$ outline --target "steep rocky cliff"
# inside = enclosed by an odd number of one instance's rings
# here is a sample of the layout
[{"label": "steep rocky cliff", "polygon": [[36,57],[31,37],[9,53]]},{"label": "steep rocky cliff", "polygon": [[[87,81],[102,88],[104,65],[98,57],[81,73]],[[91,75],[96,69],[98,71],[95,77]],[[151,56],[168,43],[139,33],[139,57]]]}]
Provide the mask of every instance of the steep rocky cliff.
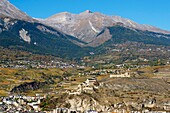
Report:
[{"label": "steep rocky cliff", "polygon": [[41,88],[47,83],[43,82],[39,82],[33,81],[35,82],[25,83],[15,87],[11,90],[11,93],[20,93],[25,92],[31,90],[36,90]]}]

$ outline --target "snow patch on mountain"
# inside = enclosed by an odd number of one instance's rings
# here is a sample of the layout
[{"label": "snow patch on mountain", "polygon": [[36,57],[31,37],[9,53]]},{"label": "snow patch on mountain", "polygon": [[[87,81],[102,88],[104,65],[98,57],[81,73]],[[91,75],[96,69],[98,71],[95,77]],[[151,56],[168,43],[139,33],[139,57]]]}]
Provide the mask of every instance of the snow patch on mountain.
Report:
[{"label": "snow patch on mountain", "polygon": [[136,25],[132,23],[134,22],[131,22],[133,21],[127,20],[130,24],[131,25],[134,27],[136,27]]},{"label": "snow patch on mountain", "polygon": [[95,28],[92,24],[90,20],[89,23],[89,24],[94,32],[99,33],[101,32]]}]

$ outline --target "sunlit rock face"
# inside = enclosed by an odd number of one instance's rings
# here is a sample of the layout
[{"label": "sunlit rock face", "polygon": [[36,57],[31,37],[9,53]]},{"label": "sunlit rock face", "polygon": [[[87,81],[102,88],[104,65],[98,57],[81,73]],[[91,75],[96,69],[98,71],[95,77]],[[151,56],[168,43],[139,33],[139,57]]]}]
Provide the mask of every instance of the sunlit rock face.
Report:
[{"label": "sunlit rock face", "polygon": [[22,39],[26,42],[30,43],[31,41],[31,39],[28,33],[29,32],[24,29],[20,30],[19,32],[21,39]]}]

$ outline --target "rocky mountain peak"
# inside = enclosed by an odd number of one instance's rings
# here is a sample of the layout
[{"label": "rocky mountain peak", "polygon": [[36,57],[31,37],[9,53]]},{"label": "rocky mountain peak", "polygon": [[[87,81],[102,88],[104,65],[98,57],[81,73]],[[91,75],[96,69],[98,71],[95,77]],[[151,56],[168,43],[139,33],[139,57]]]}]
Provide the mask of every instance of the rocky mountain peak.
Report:
[{"label": "rocky mountain peak", "polygon": [[94,13],[92,11],[88,10],[87,10],[83,13]]},{"label": "rocky mountain peak", "polygon": [[82,16],[87,15],[92,15],[94,13],[92,11],[88,10],[85,11],[80,13],[79,15],[84,15]]}]

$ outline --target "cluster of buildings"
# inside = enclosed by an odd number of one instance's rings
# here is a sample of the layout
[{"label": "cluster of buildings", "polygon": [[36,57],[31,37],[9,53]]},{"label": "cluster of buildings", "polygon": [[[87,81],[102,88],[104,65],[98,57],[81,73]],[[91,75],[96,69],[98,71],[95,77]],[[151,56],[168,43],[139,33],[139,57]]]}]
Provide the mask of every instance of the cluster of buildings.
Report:
[{"label": "cluster of buildings", "polygon": [[69,95],[75,94],[78,95],[82,93],[91,93],[95,90],[93,89],[98,89],[99,84],[96,78],[94,77],[95,78],[90,78],[88,79],[84,82],[78,85],[78,87],[76,89],[69,92],[68,91]]},{"label": "cluster of buildings", "polygon": [[14,69],[23,68],[21,69],[35,68],[39,69],[40,68],[72,68],[78,66],[74,64],[70,64],[62,61],[54,61],[54,60],[46,62],[47,61],[37,61],[31,60],[33,61],[27,60],[16,60],[14,61],[10,60],[8,61],[0,61],[0,67],[5,68],[16,68]]},{"label": "cluster of buildings", "polygon": [[[170,111],[166,109],[162,110],[150,110],[156,106],[155,101],[156,100],[152,99],[150,100],[146,100],[148,101],[144,104],[142,104],[143,108],[142,110],[137,110],[131,109],[125,108],[127,107],[121,108],[123,107],[125,103],[123,103],[115,104],[114,108],[112,108],[108,111],[102,112],[103,113],[169,113]],[[67,108],[57,108],[47,113],[82,113],[81,111],[77,111]],[[84,113],[97,113],[100,111],[92,110],[86,110],[88,111],[84,111]]]},{"label": "cluster of buildings", "polygon": [[29,113],[33,113],[37,112],[40,113],[44,113],[40,111],[42,110],[41,109],[39,105],[40,105],[42,99],[43,99],[45,98],[38,95],[34,96],[36,97],[24,96],[13,96],[5,97],[1,97],[0,106],[0,113],[25,113],[23,112]]},{"label": "cluster of buildings", "polygon": [[88,75],[110,75],[110,78],[117,77],[122,77],[120,78],[127,77],[131,77],[134,73],[128,71],[130,70],[118,69],[101,69],[103,70],[98,70],[87,72],[79,72],[79,76]]},{"label": "cluster of buildings", "polygon": [[115,70],[113,74],[110,74],[110,78],[120,78],[118,77],[123,78],[127,78],[131,77],[131,73],[129,72],[124,71],[120,70]]},{"label": "cluster of buildings", "polygon": [[[52,111],[48,112],[49,113],[82,113],[79,111],[77,111],[66,108],[57,108]],[[99,113],[97,111],[93,110],[86,110],[88,111],[84,111],[84,113]]]},{"label": "cluster of buildings", "polygon": [[123,72],[122,73],[127,71],[125,70],[121,69],[123,70],[119,69],[98,69],[100,70],[95,70],[87,72],[82,71],[84,72],[79,72],[80,77],[81,76],[86,75],[103,75],[114,74],[118,72],[119,71]]}]

